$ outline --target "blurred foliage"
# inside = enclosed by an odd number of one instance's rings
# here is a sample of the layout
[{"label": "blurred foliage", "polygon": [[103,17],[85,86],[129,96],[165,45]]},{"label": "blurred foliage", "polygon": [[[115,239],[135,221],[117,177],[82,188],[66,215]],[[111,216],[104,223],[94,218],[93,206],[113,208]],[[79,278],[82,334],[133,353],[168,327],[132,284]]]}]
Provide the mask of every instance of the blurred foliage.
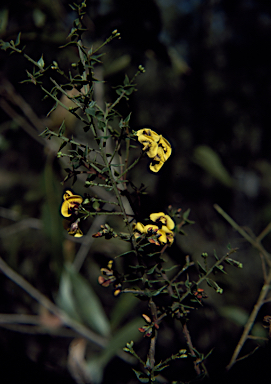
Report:
[{"label": "blurred foliage", "polygon": [[[86,22],[88,27],[87,40],[89,45],[97,45],[116,28],[121,32],[122,39],[113,42],[104,58],[104,67],[97,70],[97,76],[106,81],[101,86],[101,93],[108,101],[113,97],[107,84],[115,86],[123,82],[124,73],[133,74],[139,64],[144,64],[147,73],[137,81],[138,92],[119,106],[124,116],[132,110],[131,125],[135,130],[148,125],[174,143],[174,154],[163,168],[159,177],[149,173],[147,164],[134,172],[134,179],[149,186],[143,201],[142,212],[152,213],[159,206],[171,205],[184,209],[191,208],[191,217],[197,223],[187,231],[189,236],[175,243],[168,251],[169,263],[183,262],[187,252],[196,261],[203,251],[212,253],[214,248],[220,251],[229,243],[240,250],[240,259],[244,264],[244,269],[226,277],[222,276],[218,284],[224,288],[224,295],[218,299],[211,291],[205,308],[192,315],[191,326],[197,348],[207,353],[211,348],[216,347],[206,363],[211,377],[219,377],[238,341],[245,316],[250,313],[258,294],[262,280],[261,260],[217,214],[212,207],[217,202],[239,223],[258,233],[271,221],[271,207],[270,108],[271,84],[269,47],[271,38],[271,4],[263,0],[210,1],[164,0],[89,0]],[[1,257],[51,300],[56,299],[63,260],[72,261],[80,248],[80,241],[73,242],[65,237],[59,212],[63,188],[60,183],[64,176],[54,155],[35,138],[44,124],[54,130],[64,118],[60,110],[45,117],[54,104],[34,85],[21,83],[26,77],[25,69],[32,73],[32,66],[21,57],[0,51],[0,215]],[[12,0],[0,6],[0,38],[6,41],[13,39],[22,31],[21,40],[28,54],[37,61],[43,56],[45,63],[55,60],[68,71],[76,55],[74,48],[57,49],[66,43],[66,36],[71,31],[74,14],[66,1],[53,0],[23,1]],[[3,375],[8,374],[12,383],[27,374],[29,382],[73,382],[66,368],[67,352],[73,335],[48,334],[9,324],[0,329],[0,354],[3,365]],[[115,319],[120,300],[98,286],[97,281],[100,266],[112,258],[122,245],[99,240],[99,244],[94,242],[82,272],[101,301],[116,330],[140,313],[140,309],[129,302],[123,304],[123,318]],[[40,307],[2,274],[0,280],[1,298],[0,313],[40,313]],[[257,383],[264,379],[269,366],[263,363],[271,356],[269,343],[262,352],[257,352],[240,365],[241,378],[251,378],[257,365]],[[116,357],[105,368],[104,382],[132,383],[136,381],[122,361]],[[165,338],[158,341],[165,351],[170,348],[177,352],[181,340],[174,338],[169,323]],[[259,313],[256,324],[260,327],[263,317],[271,312],[268,302]],[[73,119],[65,120],[69,134],[79,134]],[[237,368],[228,381],[237,383],[240,378]],[[251,339],[245,349],[247,353],[258,344]],[[265,237],[264,242],[266,249],[271,249],[270,237]],[[71,281],[66,275],[64,282],[69,290]],[[116,369],[122,373],[121,377],[111,375]],[[109,360],[101,359],[103,368]],[[98,351],[94,348],[89,353],[94,355]]]}]

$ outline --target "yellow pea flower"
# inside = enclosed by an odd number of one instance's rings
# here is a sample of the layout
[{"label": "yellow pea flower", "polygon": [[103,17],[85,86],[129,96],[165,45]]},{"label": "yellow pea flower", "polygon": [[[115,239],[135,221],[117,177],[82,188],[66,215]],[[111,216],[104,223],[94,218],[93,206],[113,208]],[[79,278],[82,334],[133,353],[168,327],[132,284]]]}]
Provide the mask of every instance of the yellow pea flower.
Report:
[{"label": "yellow pea flower", "polygon": [[137,239],[139,237],[143,234],[146,233],[145,227],[141,222],[137,222],[139,223],[134,224],[133,229],[135,238]]},{"label": "yellow pea flower", "polygon": [[158,236],[159,236],[158,239],[159,242],[165,244],[167,243],[167,236],[165,232],[161,229],[159,229],[159,227],[155,225],[150,224],[145,226],[146,232],[150,234],[153,232]]},{"label": "yellow pea flower", "polygon": [[151,214],[150,219],[155,222],[163,224],[162,227],[154,224],[148,224],[144,226],[142,223],[138,222],[133,227],[134,235],[136,239],[142,235],[142,234],[146,234],[147,237],[150,237],[156,234],[158,242],[152,238],[148,240],[158,245],[161,244],[165,244],[169,243],[170,246],[174,240],[174,234],[171,230],[175,225],[172,219],[167,215],[162,212],[159,213]]},{"label": "yellow pea flower", "polygon": [[147,155],[152,159],[150,166],[150,170],[154,172],[158,172],[161,168],[166,160],[170,157],[172,151],[170,143],[161,135],[159,135],[155,132],[150,129],[147,128],[137,131],[138,140],[143,146],[143,151],[146,151]]},{"label": "yellow pea flower", "polygon": [[61,212],[62,216],[67,217],[71,216],[72,215],[72,211],[76,208],[83,202],[83,198],[79,195],[75,195],[70,191],[68,190],[64,193],[63,198],[63,202],[61,208]]},{"label": "yellow pea flower", "polygon": [[159,222],[165,226],[170,230],[173,230],[175,226],[175,224],[174,222],[169,215],[164,214],[163,212],[158,212],[160,213],[152,213],[150,216],[151,221],[158,223],[160,223]]}]

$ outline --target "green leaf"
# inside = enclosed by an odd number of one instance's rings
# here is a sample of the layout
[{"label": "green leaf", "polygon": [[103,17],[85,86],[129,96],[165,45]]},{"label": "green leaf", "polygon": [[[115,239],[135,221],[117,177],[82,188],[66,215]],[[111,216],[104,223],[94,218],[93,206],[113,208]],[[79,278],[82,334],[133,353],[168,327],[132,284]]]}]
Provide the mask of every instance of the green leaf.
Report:
[{"label": "green leaf", "polygon": [[95,110],[94,106],[92,107],[88,106],[90,107],[86,108],[85,112],[90,115],[94,117],[95,117],[96,108]]},{"label": "green leaf", "polygon": [[46,127],[44,131],[38,135],[41,136],[39,137],[45,138],[50,135],[50,130]]},{"label": "green leaf", "polygon": [[201,265],[199,261],[197,261],[198,267],[199,267],[199,271],[204,274],[208,273],[207,272],[205,268]]},{"label": "green leaf", "polygon": [[142,372],[138,371],[137,372],[134,368],[133,370],[135,373],[138,380],[143,383],[149,383],[149,378],[145,376]]},{"label": "green leaf", "polygon": [[214,256],[218,262],[219,258],[217,254],[215,248],[214,250]]},{"label": "green leaf", "polygon": [[50,114],[57,108],[58,104],[58,103],[57,101],[47,114],[46,116],[49,117]]},{"label": "green leaf", "polygon": [[64,140],[60,147],[58,151],[62,151],[60,150],[63,149],[68,143],[65,141]]},{"label": "green leaf", "polygon": [[130,113],[129,114],[124,120],[124,123],[128,123],[130,120],[132,112]]},{"label": "green leaf", "polygon": [[167,363],[166,365],[162,365],[158,367],[159,366],[155,367],[155,372],[159,372],[163,370],[169,366]]},{"label": "green leaf", "polygon": [[130,82],[129,79],[127,75],[125,75],[124,84],[125,86],[129,85]]},{"label": "green leaf", "polygon": [[12,46],[10,44],[9,42],[1,42],[1,49],[5,50],[5,51]]},{"label": "green leaf", "polygon": [[64,311],[72,318],[77,321],[81,322],[82,320],[79,315],[78,311],[76,307],[72,290],[72,285],[70,277],[66,270],[64,269],[61,276],[60,280],[59,289],[56,299],[56,302],[59,307]]},{"label": "green leaf", "polygon": [[155,265],[146,272],[148,274],[152,274],[155,270],[158,264]]},{"label": "green leaf", "polygon": [[211,287],[216,290],[217,293],[221,294],[223,293],[223,289],[220,287],[219,286],[214,280],[207,278],[209,279],[206,279],[207,284]]},{"label": "green leaf", "polygon": [[58,134],[60,137],[64,135],[65,131],[65,127],[66,129],[65,125],[65,121],[63,119],[63,121],[60,127],[59,126],[59,130]]},{"label": "green leaf", "polygon": [[[136,251],[132,250],[128,250],[130,251],[127,251],[117,256],[118,257],[124,256],[128,254],[132,253],[136,254]],[[136,267],[132,267],[134,268],[138,268],[141,266],[134,266]],[[130,238],[130,235],[129,236]]]},{"label": "green leaf", "polygon": [[15,44],[15,46],[18,46],[20,44],[21,32],[19,32],[16,39]]},{"label": "green leaf", "polygon": [[190,208],[188,209],[183,213],[183,217],[185,220],[189,218],[188,217],[190,213],[191,209],[190,211]]},{"label": "green leaf", "polygon": [[149,292],[148,296],[150,297],[159,295],[166,287],[167,289],[167,285],[165,285],[160,288],[151,292]]},{"label": "green leaf", "polygon": [[190,213],[190,209],[187,209],[183,214],[183,219],[184,219],[186,223],[190,224],[194,224],[195,222],[193,221],[188,219],[188,217]]},{"label": "green leaf", "polygon": [[92,206],[94,210],[98,210],[100,206],[100,205],[98,201],[94,201],[94,204],[93,202]]},{"label": "green leaf", "polygon": [[225,258],[225,262],[235,267],[239,268],[243,268],[243,264],[242,263],[235,260],[231,258],[227,257]]},{"label": "green leaf", "polygon": [[110,333],[110,325],[99,299],[96,294],[92,288],[84,278],[78,273],[74,269],[70,264],[66,266],[67,279],[70,278],[70,283],[72,287],[72,295],[76,308],[81,319],[87,324],[95,331],[104,336],[108,336]]}]

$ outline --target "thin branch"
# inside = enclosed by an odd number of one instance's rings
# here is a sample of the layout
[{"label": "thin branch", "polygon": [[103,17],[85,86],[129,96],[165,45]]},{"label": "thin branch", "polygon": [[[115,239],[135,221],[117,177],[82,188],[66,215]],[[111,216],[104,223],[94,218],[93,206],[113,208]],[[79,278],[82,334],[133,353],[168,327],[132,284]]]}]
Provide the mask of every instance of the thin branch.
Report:
[{"label": "thin branch", "polygon": [[219,213],[223,216],[226,221],[246,239],[251,245],[264,255],[266,261],[271,268],[271,256],[264,248],[258,239],[259,238],[254,239],[235,222],[221,207],[216,204],[215,203],[214,207],[217,211]]},{"label": "thin branch", "polygon": [[264,237],[268,235],[269,232],[270,234],[271,230],[271,221],[266,227],[260,234],[261,235],[258,235],[256,240],[259,242],[261,242],[261,239],[262,241]]},{"label": "thin branch", "polygon": [[242,335],[234,352],[229,364],[228,363],[227,370],[228,370],[234,365],[241,350],[244,344],[248,337],[254,323],[257,315],[261,307],[264,303],[266,296],[267,295],[270,288],[271,278],[271,269],[268,274],[267,278],[261,290],[260,294],[256,303],[252,311],[246,324]]},{"label": "thin branch", "polygon": [[43,228],[43,224],[42,224],[41,220],[33,218],[26,218],[14,224],[12,224],[0,229],[0,238],[14,235],[14,234],[29,228],[40,230]]},{"label": "thin branch", "polygon": [[[183,333],[186,340],[187,345],[189,349],[190,353],[192,357],[196,358],[196,353],[195,355],[194,349],[190,335],[186,322],[185,324],[184,322],[183,327]],[[200,368],[195,359],[194,364],[194,368],[197,374],[200,375],[201,373],[201,372]]]}]

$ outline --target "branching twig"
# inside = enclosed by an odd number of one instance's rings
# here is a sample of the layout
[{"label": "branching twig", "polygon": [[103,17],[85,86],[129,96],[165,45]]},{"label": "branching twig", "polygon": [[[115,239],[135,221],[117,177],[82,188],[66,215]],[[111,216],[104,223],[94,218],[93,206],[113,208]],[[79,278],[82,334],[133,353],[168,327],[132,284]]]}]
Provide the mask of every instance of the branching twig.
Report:
[{"label": "branching twig", "polygon": [[[229,224],[241,234],[251,245],[263,254],[269,266],[271,267],[271,256],[264,248],[260,242],[258,238],[254,239],[235,222],[221,207],[216,204],[215,203],[214,207],[217,211],[219,213],[227,220]],[[260,239],[262,238],[260,234]]]},{"label": "branching twig", "polygon": [[228,370],[234,365],[243,346],[247,339],[250,338],[249,334],[252,328],[255,321],[257,315],[261,307],[266,301],[266,297],[270,289],[271,277],[271,256],[264,248],[260,242],[270,231],[271,227],[270,223],[261,234],[255,239],[246,232],[228,215],[224,212],[222,208],[215,204],[214,207],[229,223],[232,227],[238,231],[246,240],[264,256],[267,263],[270,268],[268,274],[266,274],[266,269],[263,260],[262,260],[264,279],[264,283],[257,301],[254,307],[244,328],[244,330],[231,359],[227,367]]},{"label": "branching twig", "polygon": [[267,278],[261,290],[260,294],[256,303],[254,306],[253,311],[252,311],[246,324],[242,335],[234,352],[230,362],[227,367],[228,370],[233,366],[236,361],[239,354],[243,346],[249,335],[250,330],[251,330],[257,315],[262,305],[264,304],[265,298],[270,288],[271,278],[271,269],[268,274]]}]

